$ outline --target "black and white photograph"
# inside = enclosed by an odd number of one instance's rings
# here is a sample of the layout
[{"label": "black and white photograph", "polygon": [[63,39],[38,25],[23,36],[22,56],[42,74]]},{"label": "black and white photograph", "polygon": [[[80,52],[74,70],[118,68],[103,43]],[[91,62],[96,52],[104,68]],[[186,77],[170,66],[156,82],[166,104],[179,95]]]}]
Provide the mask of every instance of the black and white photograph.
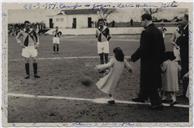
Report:
[{"label": "black and white photograph", "polygon": [[42,124],[41,126],[57,125],[68,126],[139,126],[144,126],[143,123],[155,125],[184,126],[191,127],[193,118],[192,99],[192,47],[192,33],[193,21],[192,3],[171,2],[157,3],[141,3],[136,2],[116,3],[66,3],[61,3],[3,3],[3,32],[2,36],[3,40],[3,98],[3,126],[25,126]]}]

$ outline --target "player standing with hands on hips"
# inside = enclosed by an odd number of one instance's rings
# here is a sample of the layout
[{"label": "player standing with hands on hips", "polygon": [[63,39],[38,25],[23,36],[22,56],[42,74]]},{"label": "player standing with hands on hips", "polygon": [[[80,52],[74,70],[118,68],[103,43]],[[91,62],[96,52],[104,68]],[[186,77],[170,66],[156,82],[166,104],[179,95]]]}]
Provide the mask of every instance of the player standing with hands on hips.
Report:
[{"label": "player standing with hands on hips", "polygon": [[110,36],[109,28],[105,25],[105,23],[104,19],[99,19],[98,22],[98,26],[96,34],[97,42],[97,51],[100,57],[100,64],[108,63],[109,46],[109,41],[111,37]]},{"label": "player standing with hands on hips", "polygon": [[24,30],[20,31],[17,35],[16,37],[17,43],[21,45],[22,47],[22,55],[25,59],[25,65],[26,75],[25,79],[29,79],[30,77],[30,65],[29,63],[31,57],[33,61],[33,68],[34,74],[34,78],[40,78],[37,73],[38,67],[37,63],[36,58],[38,54],[37,47],[38,49],[39,44],[39,40],[36,33],[31,27],[31,25],[29,21],[25,21],[24,24],[24,28],[25,26]]}]

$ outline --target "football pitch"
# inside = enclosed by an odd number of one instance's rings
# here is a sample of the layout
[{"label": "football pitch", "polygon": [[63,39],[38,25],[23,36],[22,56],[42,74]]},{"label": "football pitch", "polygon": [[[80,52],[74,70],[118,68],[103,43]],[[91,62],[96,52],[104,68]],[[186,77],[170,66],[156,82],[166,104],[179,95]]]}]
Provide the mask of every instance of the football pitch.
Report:
[{"label": "football pitch", "polygon": [[[29,80],[24,79],[25,75],[24,65],[25,61],[21,56],[21,47],[16,42],[15,37],[8,37],[8,117],[8,123],[44,123],[48,122],[53,123],[78,122],[189,122],[189,115],[188,102],[178,98],[178,103],[177,107],[170,107],[166,105],[162,111],[150,110],[148,104],[138,104],[131,101],[131,99],[137,96],[139,85],[139,80],[140,72],[139,61],[131,64],[134,72],[130,73],[125,70],[121,77],[120,82],[115,91],[114,96],[116,100],[116,104],[112,105],[107,104],[106,101],[108,97],[107,95],[99,91],[95,84],[100,77],[99,73],[93,69],[99,62],[99,58],[97,54],[97,45],[95,36],[63,36],[61,39],[59,54],[53,54],[52,47],[52,36],[41,35],[40,38],[40,45],[38,49],[38,73],[41,78],[39,79],[30,78]],[[110,42],[110,56],[113,56],[112,52],[114,48],[120,46],[123,50],[125,55],[128,56],[135,52],[139,45],[139,35],[112,35],[112,38]],[[172,50],[169,40],[170,40],[171,36],[167,34],[165,41],[167,51]],[[92,79],[92,84],[89,86],[83,85],[81,81],[87,78]],[[30,68],[32,75],[32,64]],[[180,87],[180,92],[182,91]]]}]

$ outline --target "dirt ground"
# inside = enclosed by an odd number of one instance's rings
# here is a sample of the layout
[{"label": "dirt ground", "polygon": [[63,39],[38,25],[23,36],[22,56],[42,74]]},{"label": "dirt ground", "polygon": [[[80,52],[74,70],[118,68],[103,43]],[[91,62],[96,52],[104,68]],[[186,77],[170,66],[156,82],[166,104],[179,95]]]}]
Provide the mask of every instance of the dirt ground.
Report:
[{"label": "dirt ground", "polygon": [[[37,96],[69,97],[90,99],[103,98],[107,98],[107,95],[99,91],[95,85],[100,76],[94,69],[95,65],[99,64],[99,58],[93,58],[55,59],[51,58],[58,57],[74,57],[93,56],[97,56],[96,47],[96,41],[94,36],[63,36],[61,40],[60,49],[60,54],[53,54],[52,49],[52,36],[41,36],[40,39],[39,58],[45,58],[38,61],[38,71],[41,78],[39,79],[33,79],[25,80],[24,60],[21,56],[21,49],[16,42],[14,37],[9,37],[8,52],[8,93],[21,94],[25,94]],[[38,98],[34,97],[34,98],[14,96],[8,96],[8,122],[13,123],[30,123],[53,122],[53,123],[60,122],[96,122],[189,122],[189,108],[173,107],[166,107],[161,111],[156,111],[150,110],[148,105],[126,104],[121,104],[109,105],[105,103],[96,103],[85,100],[57,99]],[[135,63],[131,63],[133,68],[133,73],[129,73],[126,71],[122,74],[120,82],[114,93],[115,99],[120,100],[131,101],[132,98],[137,96],[139,83],[139,61]],[[110,43],[111,54],[112,56],[112,49],[117,46],[121,47],[127,56],[131,55],[139,45],[139,35],[114,35]],[[89,77],[92,81],[91,86],[84,86],[81,82],[85,77]],[[173,50],[169,43],[170,36],[169,34],[165,40],[167,50]],[[188,101],[178,99],[179,104],[188,104]],[[32,66],[31,71],[32,73]]]}]

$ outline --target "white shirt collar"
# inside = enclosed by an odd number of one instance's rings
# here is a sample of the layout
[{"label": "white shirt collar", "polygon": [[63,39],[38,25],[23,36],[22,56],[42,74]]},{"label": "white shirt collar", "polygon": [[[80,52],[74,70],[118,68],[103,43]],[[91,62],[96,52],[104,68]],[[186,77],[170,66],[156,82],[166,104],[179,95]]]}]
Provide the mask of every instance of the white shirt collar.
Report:
[{"label": "white shirt collar", "polygon": [[152,21],[149,21],[146,26],[147,28],[151,23],[152,25]]}]

